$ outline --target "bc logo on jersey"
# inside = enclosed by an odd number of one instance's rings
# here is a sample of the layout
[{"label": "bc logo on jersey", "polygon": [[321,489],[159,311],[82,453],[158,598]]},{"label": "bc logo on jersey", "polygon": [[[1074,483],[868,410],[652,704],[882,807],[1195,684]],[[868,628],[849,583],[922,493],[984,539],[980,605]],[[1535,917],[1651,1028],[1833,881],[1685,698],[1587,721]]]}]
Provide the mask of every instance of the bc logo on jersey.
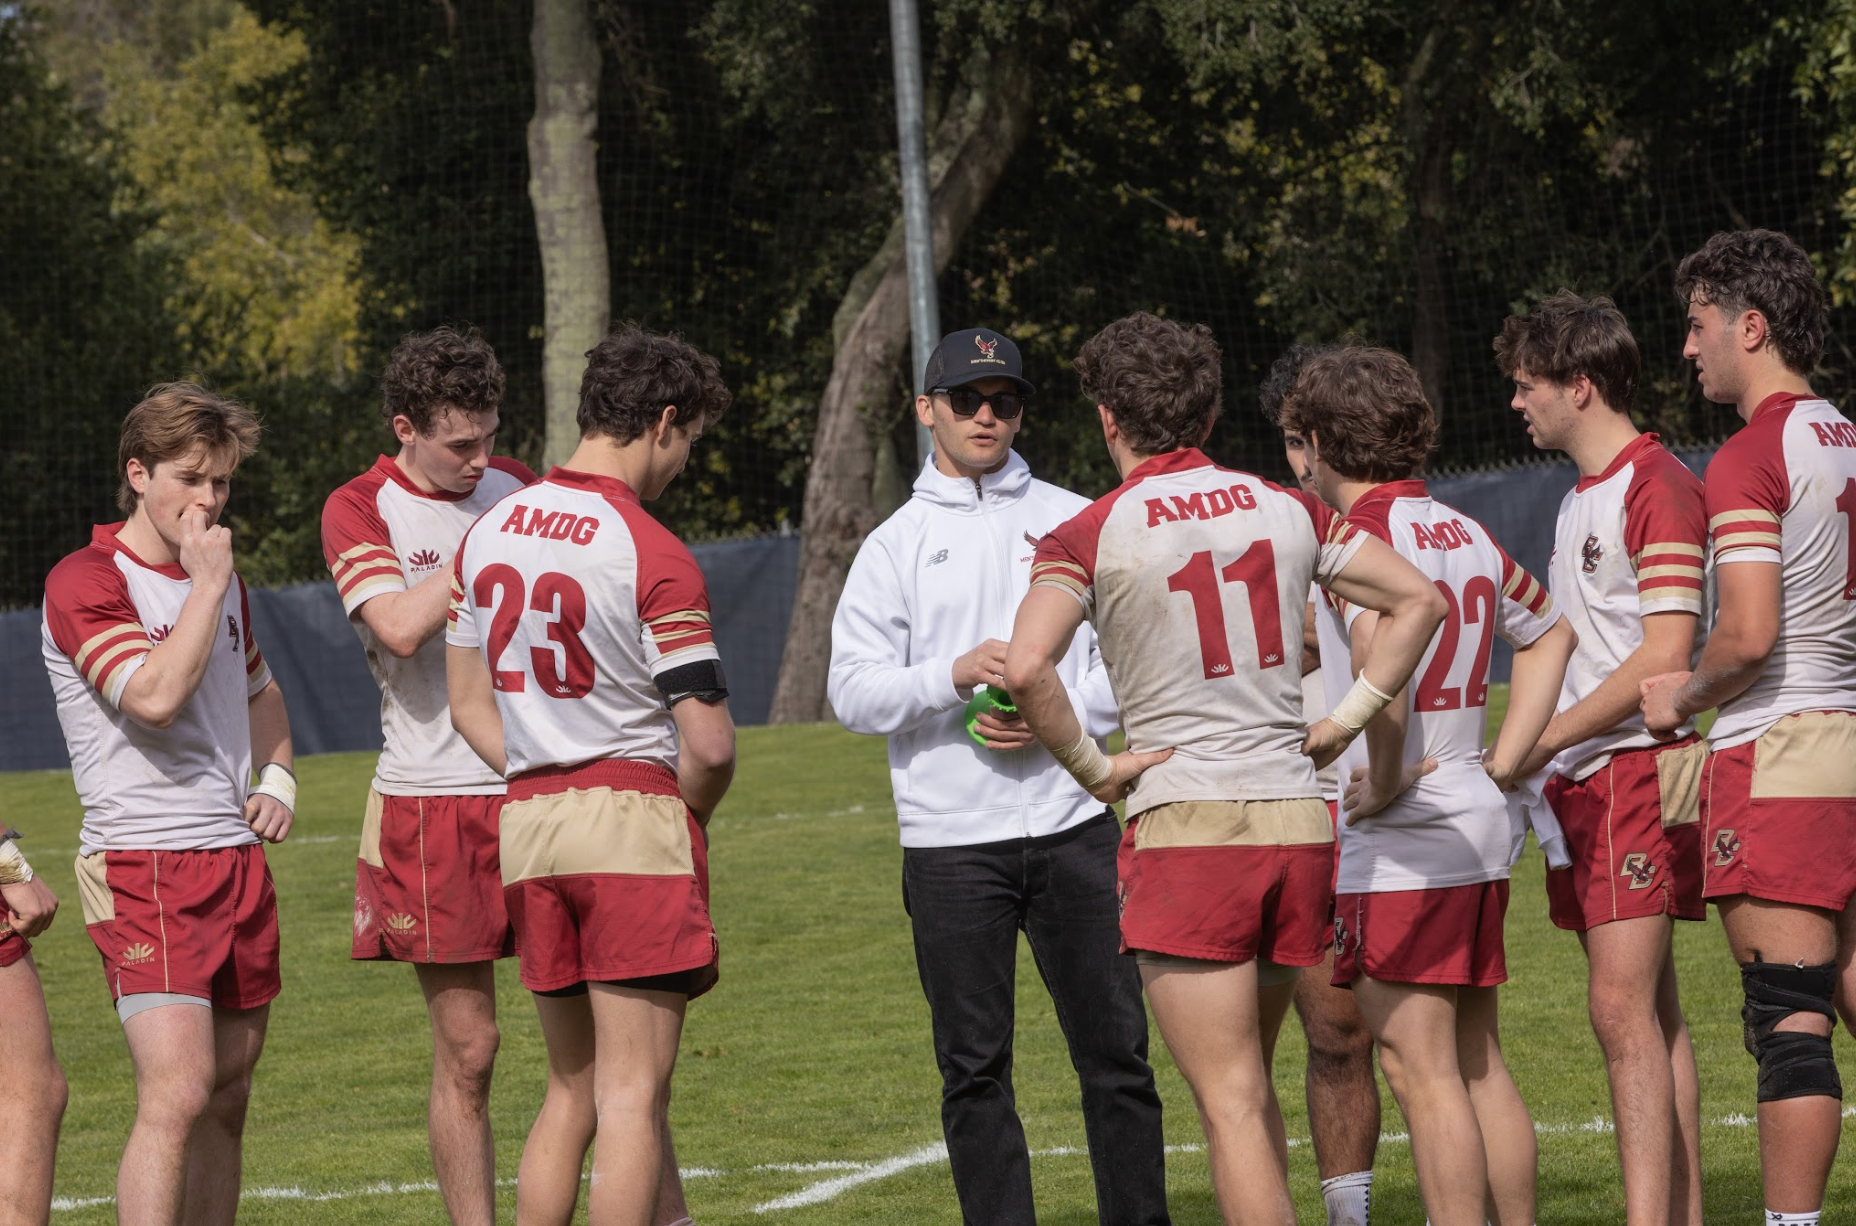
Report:
[{"label": "bc logo on jersey", "polygon": [[1585,574],[1595,574],[1604,552],[1599,543],[1598,539],[1595,535],[1589,535],[1581,550],[1582,569]]}]

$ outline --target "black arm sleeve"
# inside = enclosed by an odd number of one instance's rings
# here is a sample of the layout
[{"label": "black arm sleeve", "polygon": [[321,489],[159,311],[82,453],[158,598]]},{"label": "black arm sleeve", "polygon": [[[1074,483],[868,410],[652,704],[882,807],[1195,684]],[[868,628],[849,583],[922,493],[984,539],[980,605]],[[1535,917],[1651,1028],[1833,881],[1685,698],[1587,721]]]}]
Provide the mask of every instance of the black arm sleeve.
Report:
[{"label": "black arm sleeve", "polygon": [[666,707],[672,707],[684,699],[697,698],[706,702],[717,702],[729,696],[720,660],[710,659],[684,664],[655,675],[653,679],[664,698]]}]

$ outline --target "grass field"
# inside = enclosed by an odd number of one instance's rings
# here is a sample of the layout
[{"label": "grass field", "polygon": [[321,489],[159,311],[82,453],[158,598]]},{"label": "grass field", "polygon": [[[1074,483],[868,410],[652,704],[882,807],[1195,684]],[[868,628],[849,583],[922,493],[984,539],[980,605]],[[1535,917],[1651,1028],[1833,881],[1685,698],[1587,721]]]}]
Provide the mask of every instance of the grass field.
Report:
[{"label": "grass field", "polygon": [[[714,912],[724,950],[721,987],[691,1008],[677,1076],[673,1118],[691,1206],[701,1223],[958,1223],[946,1161],[939,1157],[938,1082],[899,889],[900,860],[882,742],[813,726],[743,730],[736,786],[712,825]],[[444,1220],[425,1149],[424,1100],[429,1038],[410,967],[348,962],[354,855],[372,755],[331,755],[301,762],[301,811],[290,841],[269,851],[281,902],[285,990],[275,1006],[248,1127],[242,1220],[253,1223],[427,1223]],[[1623,1217],[1602,1067],[1584,1017],[1583,962],[1575,939],[1547,924],[1540,855],[1531,849],[1516,870],[1506,938],[1512,981],[1503,993],[1506,1051],[1542,1134],[1540,1221],[1558,1224],[1616,1222]],[[59,1155],[57,1223],[113,1222],[108,1196],[134,1104],[129,1065],[95,952],[84,935],[71,866],[80,814],[66,772],[8,776],[0,817],[28,831],[27,850],[65,904],[57,923],[35,948],[72,1094]],[[1756,1221],[1760,1206],[1751,1110],[1754,1066],[1740,1046],[1737,979],[1714,922],[1678,930],[1679,972],[1701,1062],[1707,1219]],[[1020,963],[1017,1093],[1032,1148],[1040,1219],[1056,1226],[1096,1221],[1076,1089],[1048,999],[1027,956]],[[543,1044],[511,962],[498,973],[503,1041],[492,1100],[501,1176],[509,1181],[543,1088]],[[1176,1223],[1217,1222],[1191,1098],[1155,1035],[1154,1047],[1169,1140],[1168,1179]],[[1302,1038],[1291,1020],[1278,1054],[1278,1082],[1292,1138],[1291,1179],[1303,1222],[1323,1220],[1301,1095]],[[1374,1203],[1376,1222],[1422,1223],[1402,1121],[1387,1094]],[[1834,1178],[1825,1220],[1849,1220],[1856,1206],[1850,1178]],[[505,1183],[499,1211],[512,1218],[514,1187]]]}]

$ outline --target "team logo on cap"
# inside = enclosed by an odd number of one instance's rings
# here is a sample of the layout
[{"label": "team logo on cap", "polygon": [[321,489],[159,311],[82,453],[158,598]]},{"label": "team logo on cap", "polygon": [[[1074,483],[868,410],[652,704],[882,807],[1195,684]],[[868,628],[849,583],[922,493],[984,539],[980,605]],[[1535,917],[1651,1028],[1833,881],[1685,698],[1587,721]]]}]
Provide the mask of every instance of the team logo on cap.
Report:
[{"label": "team logo on cap", "polygon": [[989,340],[983,336],[976,335],[974,340],[984,360],[994,360],[998,343],[997,339]]},{"label": "team logo on cap", "polygon": [[1598,565],[1603,556],[1603,551],[1595,534],[1589,535],[1581,550],[1583,572],[1589,574],[1595,573]]}]

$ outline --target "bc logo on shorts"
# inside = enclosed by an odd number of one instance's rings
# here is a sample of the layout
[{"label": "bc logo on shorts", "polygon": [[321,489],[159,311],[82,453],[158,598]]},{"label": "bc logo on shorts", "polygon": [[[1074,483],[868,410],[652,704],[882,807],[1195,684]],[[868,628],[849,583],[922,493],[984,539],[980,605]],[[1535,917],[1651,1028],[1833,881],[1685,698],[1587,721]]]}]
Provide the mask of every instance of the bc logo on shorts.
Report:
[{"label": "bc logo on shorts", "polygon": [[1630,878],[1630,889],[1634,890],[1646,888],[1652,883],[1657,867],[1650,862],[1646,853],[1632,852],[1625,857],[1622,870],[1618,876]]},{"label": "bc logo on shorts", "polygon": [[1741,842],[1734,837],[1735,831],[1730,828],[1725,828],[1717,832],[1713,845],[1715,857],[1714,863],[1718,868],[1731,864],[1741,847]]}]

